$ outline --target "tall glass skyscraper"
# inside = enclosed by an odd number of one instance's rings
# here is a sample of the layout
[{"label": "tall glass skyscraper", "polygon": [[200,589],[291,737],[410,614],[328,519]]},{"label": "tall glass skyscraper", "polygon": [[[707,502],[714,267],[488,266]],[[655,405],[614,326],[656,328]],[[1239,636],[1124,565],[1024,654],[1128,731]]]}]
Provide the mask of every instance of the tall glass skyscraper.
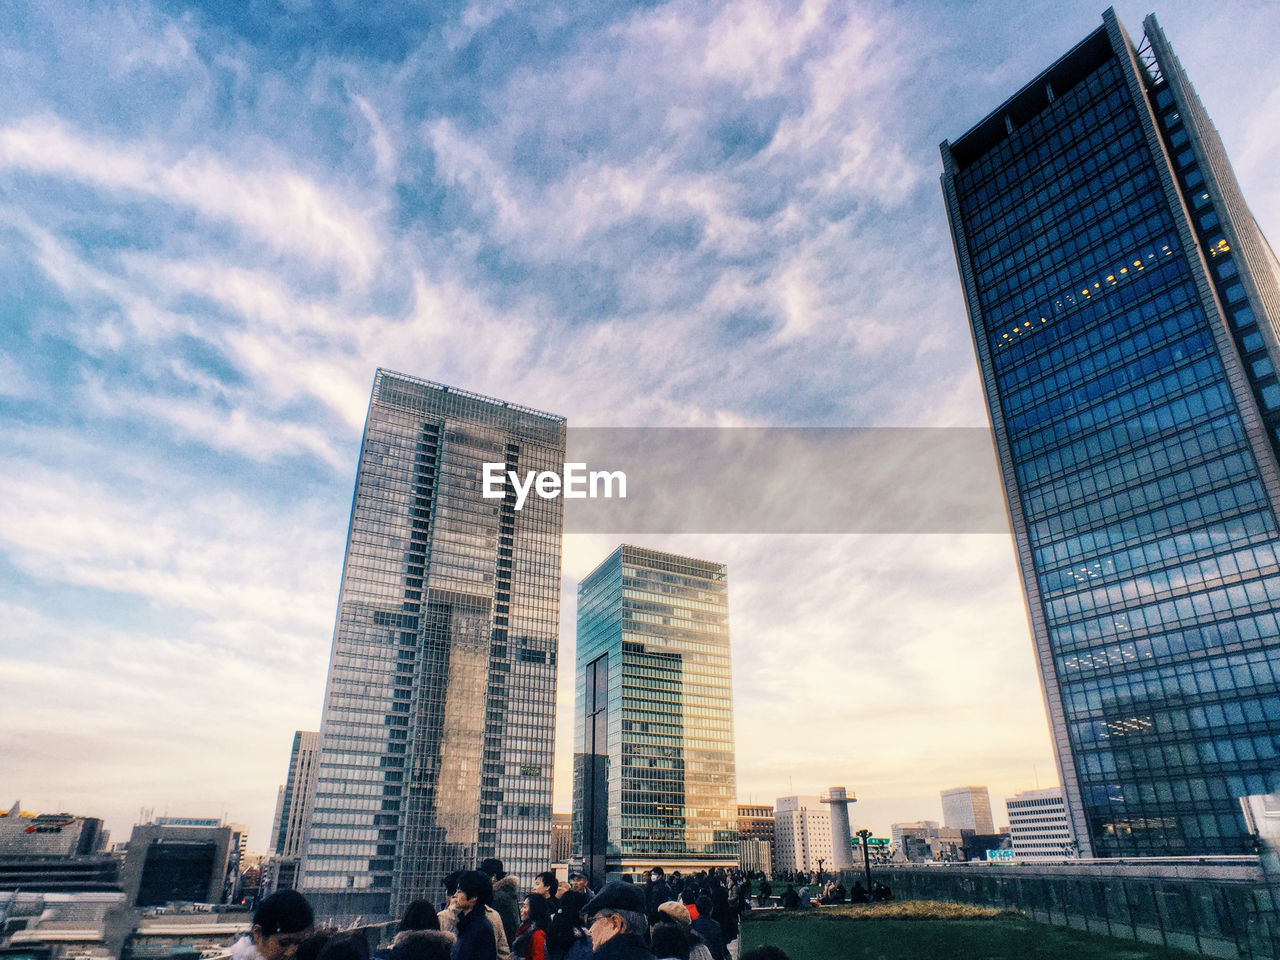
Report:
[{"label": "tall glass skyscraper", "polygon": [[1277,534],[1279,389],[1275,369],[1280,301],[1277,262],[1243,200],[1216,132],[1153,16],[1136,48],[1111,10],[1100,27],[960,139],[942,145],[943,189],[996,446],[1062,782],[1080,851],[1097,856],[1238,853],[1252,849],[1237,798],[1277,786],[1280,724],[1280,541]]},{"label": "tall glass skyscraper", "polygon": [[300,887],[315,899],[318,914],[397,914],[412,898],[438,898],[443,875],[495,855],[515,874],[530,877],[549,863],[562,522],[562,500],[530,496],[519,512],[509,483],[505,500],[482,498],[482,464],[495,461],[520,472],[564,469],[565,425],[563,418],[380,369],[376,375],[362,442],[324,704],[318,764]]},{"label": "tall glass skyscraper", "polygon": [[738,839],[726,574],[725,565],[623,544],[579,584],[577,627],[573,850],[596,881],[625,874],[638,875],[654,866],[687,871],[736,864]]}]

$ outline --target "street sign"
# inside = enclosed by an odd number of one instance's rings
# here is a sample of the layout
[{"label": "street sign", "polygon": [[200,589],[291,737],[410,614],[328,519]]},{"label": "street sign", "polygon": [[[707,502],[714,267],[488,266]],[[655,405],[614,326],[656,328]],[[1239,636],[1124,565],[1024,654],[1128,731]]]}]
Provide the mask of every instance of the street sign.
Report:
[{"label": "street sign", "polygon": [[[867,846],[886,846],[891,844],[891,839],[885,838],[869,837],[867,840]],[[856,836],[850,839],[853,846],[861,846],[861,838]]]}]

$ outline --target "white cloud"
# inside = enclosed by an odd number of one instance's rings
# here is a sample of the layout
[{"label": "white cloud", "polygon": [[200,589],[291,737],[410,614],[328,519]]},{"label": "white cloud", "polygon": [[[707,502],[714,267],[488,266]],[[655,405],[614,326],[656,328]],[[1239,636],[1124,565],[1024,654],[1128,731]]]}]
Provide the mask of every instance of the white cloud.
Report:
[{"label": "white cloud", "polygon": [[374,224],[335,193],[286,164],[262,162],[253,167],[237,167],[203,149],[193,149],[184,152],[156,144],[129,144],[91,138],[74,130],[55,117],[30,117],[0,128],[0,169],[57,177],[100,189],[146,196],[187,208],[213,220],[232,224],[270,248],[305,261],[342,265],[357,279],[367,279],[377,261],[381,247]]},{"label": "white cloud", "polygon": [[[97,471],[60,472],[22,458],[0,459],[0,471],[7,493],[0,507],[0,545],[19,569],[46,582],[88,587],[136,598],[185,617],[250,620],[296,636],[299,630],[327,632],[341,548],[339,531],[319,527],[309,507],[282,516],[235,496],[206,489],[197,478],[152,477],[129,489],[96,479]],[[253,637],[244,637],[240,653],[254,650]]]}]

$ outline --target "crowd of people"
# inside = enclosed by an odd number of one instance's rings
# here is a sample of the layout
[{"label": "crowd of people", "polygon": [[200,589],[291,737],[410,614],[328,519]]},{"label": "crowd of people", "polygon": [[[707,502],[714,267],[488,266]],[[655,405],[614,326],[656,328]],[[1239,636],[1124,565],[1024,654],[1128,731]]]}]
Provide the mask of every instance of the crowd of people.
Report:
[{"label": "crowd of people", "polygon": [[[743,910],[749,909],[750,878],[718,869],[686,876],[654,867],[642,885],[613,880],[594,892],[583,874],[575,873],[562,883],[551,870],[537,875],[523,896],[519,880],[505,873],[501,861],[486,858],[475,870],[457,871],[444,878],[442,904],[422,899],[410,903],[389,946],[374,953],[362,933],[315,928],[313,911],[302,893],[283,889],[263,900],[255,913],[250,934],[232,946],[232,960],[589,960],[733,960]],[[740,960],[788,960],[777,947],[760,947],[743,954]]]}]

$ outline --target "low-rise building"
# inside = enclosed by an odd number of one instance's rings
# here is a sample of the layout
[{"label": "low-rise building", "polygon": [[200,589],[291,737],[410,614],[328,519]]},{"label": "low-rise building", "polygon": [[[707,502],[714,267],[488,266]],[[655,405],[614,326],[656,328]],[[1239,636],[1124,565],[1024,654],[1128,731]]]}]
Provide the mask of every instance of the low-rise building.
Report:
[{"label": "low-rise building", "polygon": [[1075,856],[1076,846],[1067,814],[1064,793],[1060,787],[1039,790],[1023,791],[1005,801],[1009,819],[1011,846],[1015,859],[1024,861],[1057,860]]}]

